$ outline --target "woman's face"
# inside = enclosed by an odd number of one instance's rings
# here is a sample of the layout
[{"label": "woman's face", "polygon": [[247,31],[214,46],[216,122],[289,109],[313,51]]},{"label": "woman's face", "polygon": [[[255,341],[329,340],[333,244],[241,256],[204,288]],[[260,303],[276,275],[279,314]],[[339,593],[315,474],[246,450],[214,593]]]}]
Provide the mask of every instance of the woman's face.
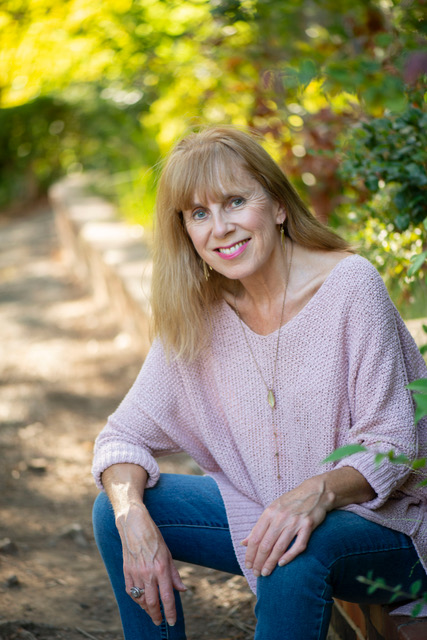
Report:
[{"label": "woman's face", "polygon": [[203,199],[198,193],[194,193],[194,201],[191,208],[182,212],[187,231],[199,256],[215,270],[229,278],[243,280],[252,276],[259,276],[273,265],[281,253],[280,235],[277,226],[285,220],[285,213],[283,207],[271,199],[258,182],[245,170],[238,168],[232,181],[227,180],[227,186],[218,190],[222,195],[214,199],[207,196]]}]

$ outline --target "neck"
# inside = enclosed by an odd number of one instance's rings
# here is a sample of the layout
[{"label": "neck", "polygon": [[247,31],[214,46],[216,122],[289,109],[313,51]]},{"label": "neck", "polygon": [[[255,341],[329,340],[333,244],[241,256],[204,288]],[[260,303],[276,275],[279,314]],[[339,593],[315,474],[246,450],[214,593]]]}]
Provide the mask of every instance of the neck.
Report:
[{"label": "neck", "polygon": [[[284,311],[290,273],[292,269],[293,246],[289,241],[288,246],[288,250],[283,257],[283,265],[279,275],[273,283],[265,280],[258,279],[257,283],[258,287],[254,286],[249,290],[245,287],[239,298],[234,297],[234,305],[240,319],[243,319],[248,326],[256,332],[261,334],[266,335],[281,327],[284,317]],[[254,290],[256,293],[254,298],[253,294]],[[259,295],[261,291],[263,295]]]},{"label": "neck", "polygon": [[286,240],[286,248],[284,252],[281,246],[275,255],[271,265],[260,273],[255,274],[247,278],[240,280],[241,289],[236,298],[247,306],[257,309],[267,311],[277,305],[278,300],[282,301],[283,292],[289,276],[288,272],[290,265],[290,254],[293,249],[293,245],[290,240]]}]

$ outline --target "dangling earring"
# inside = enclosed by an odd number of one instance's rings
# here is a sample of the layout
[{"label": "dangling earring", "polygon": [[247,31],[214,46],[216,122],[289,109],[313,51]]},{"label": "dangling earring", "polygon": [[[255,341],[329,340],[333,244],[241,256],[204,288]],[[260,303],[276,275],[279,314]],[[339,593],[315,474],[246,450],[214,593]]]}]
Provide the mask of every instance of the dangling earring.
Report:
[{"label": "dangling earring", "polygon": [[282,247],[284,252],[286,252],[286,248],[285,235],[284,223],[282,223],[280,227],[281,243]]},{"label": "dangling earring", "polygon": [[[203,262],[203,269],[205,280],[208,281],[210,276],[207,263],[205,261],[201,261]],[[212,268],[209,264],[209,269],[212,270]]]}]

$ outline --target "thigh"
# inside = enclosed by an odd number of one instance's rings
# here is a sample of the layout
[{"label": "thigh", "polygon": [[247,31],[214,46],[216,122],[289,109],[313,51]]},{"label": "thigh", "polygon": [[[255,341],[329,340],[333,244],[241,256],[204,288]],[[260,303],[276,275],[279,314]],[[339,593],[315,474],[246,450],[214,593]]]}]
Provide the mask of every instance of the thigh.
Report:
[{"label": "thigh", "polygon": [[334,597],[353,602],[388,603],[392,594],[388,590],[380,589],[369,595],[367,585],[360,582],[358,576],[366,577],[371,571],[373,578],[382,578],[386,584],[391,586],[402,585],[402,590],[409,591],[411,584],[419,579],[423,590],[427,589],[427,579],[410,537],[369,521],[355,514],[344,511],[334,511],[329,513],[322,524],[314,530],[309,540],[306,550],[285,566],[276,568],[269,577],[259,577],[257,581],[257,602],[255,611],[258,619],[255,640],[266,638],[270,640],[315,640],[326,639]]},{"label": "thigh", "polygon": [[408,592],[412,583],[420,579],[424,589],[427,589],[427,577],[410,538],[404,534],[367,520],[353,513],[339,510],[330,513],[323,523],[314,531],[307,551],[314,554],[317,558],[328,570],[328,580],[332,589],[332,596],[349,601],[380,603],[387,603],[391,596],[390,590],[378,589],[372,593],[368,592],[369,586],[358,578],[383,579],[387,586],[394,587],[401,585],[402,590]]},{"label": "thigh", "polygon": [[153,520],[159,528],[174,559],[212,568],[235,574],[242,574],[233,547],[224,504],[216,482],[208,476],[195,476],[176,474],[161,474],[158,484],[144,492],[144,502]]}]

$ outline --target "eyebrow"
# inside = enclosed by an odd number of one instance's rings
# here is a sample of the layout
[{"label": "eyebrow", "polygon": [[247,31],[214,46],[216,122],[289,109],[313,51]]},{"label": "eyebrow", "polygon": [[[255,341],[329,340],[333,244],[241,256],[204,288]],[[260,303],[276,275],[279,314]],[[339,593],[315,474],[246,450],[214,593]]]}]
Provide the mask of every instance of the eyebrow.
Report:
[{"label": "eyebrow", "polygon": [[[222,194],[222,198],[224,202],[225,201],[233,197],[238,197],[242,196],[247,197],[253,192],[245,189],[241,189],[239,190],[234,192],[226,193]],[[207,205],[203,205],[205,204],[194,202],[196,203],[190,203],[190,208],[193,209],[199,207],[203,207]]]}]

